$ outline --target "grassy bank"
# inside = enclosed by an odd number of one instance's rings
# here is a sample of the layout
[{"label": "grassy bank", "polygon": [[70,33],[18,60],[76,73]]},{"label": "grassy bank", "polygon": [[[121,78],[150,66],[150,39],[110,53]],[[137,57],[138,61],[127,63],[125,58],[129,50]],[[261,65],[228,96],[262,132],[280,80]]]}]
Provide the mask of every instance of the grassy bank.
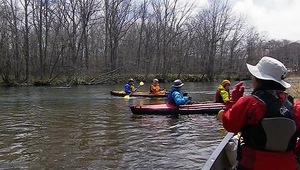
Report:
[{"label": "grassy bank", "polygon": [[287,78],[287,82],[288,82],[292,85],[291,88],[287,89],[286,91],[294,97],[294,98],[299,99],[300,99],[300,76],[295,76]]},{"label": "grassy bank", "polygon": [[104,75],[100,75],[96,77],[82,75],[69,77],[62,76],[51,79],[35,79],[33,78],[28,81],[24,82],[19,82],[12,80],[9,82],[4,83],[4,82],[0,80],[0,84],[3,86],[63,86],[82,85],[86,85],[109,84],[113,84],[126,83],[129,78],[133,78],[137,82],[143,81],[144,82],[152,82],[153,79],[156,78],[161,82],[172,82],[177,79],[181,79],[184,82],[203,82],[220,81],[224,79],[237,80],[234,78],[230,78],[223,76],[218,76],[218,79],[210,80],[206,75],[196,74],[168,74],[165,79],[161,74],[151,74],[147,75],[139,74],[130,74],[126,75],[116,74],[108,74]]}]

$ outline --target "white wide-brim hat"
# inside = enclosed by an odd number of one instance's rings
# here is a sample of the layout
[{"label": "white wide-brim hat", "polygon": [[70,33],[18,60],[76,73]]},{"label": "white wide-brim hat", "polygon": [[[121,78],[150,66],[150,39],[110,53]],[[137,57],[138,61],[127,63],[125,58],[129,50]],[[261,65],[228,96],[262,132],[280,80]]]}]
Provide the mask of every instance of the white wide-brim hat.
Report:
[{"label": "white wide-brim hat", "polygon": [[249,71],[253,76],[259,79],[266,80],[272,80],[280,84],[284,87],[286,88],[290,88],[291,86],[290,84],[284,81],[284,80],[286,77],[287,72],[288,72],[285,66],[279,61],[273,58],[269,57],[263,57],[258,63],[258,64],[254,66],[249,64],[246,64]]}]

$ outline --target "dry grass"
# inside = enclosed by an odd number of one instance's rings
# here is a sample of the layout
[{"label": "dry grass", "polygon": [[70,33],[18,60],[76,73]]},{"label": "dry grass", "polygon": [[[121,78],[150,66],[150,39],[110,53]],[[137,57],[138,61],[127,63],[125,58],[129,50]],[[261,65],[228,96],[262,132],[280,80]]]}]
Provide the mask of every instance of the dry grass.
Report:
[{"label": "dry grass", "polygon": [[300,99],[300,77],[296,76],[298,77],[291,77],[287,78],[287,80],[286,81],[290,83],[292,85],[291,88],[290,88],[285,91],[294,97],[294,98],[299,99]]}]

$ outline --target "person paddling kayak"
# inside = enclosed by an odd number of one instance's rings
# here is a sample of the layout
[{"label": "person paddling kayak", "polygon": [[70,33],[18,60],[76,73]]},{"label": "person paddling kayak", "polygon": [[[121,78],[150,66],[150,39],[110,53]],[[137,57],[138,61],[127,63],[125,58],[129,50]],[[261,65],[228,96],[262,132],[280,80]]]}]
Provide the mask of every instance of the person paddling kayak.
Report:
[{"label": "person paddling kayak", "polygon": [[150,87],[150,93],[152,94],[165,93],[164,89],[160,88],[159,81],[159,80],[155,78],[154,80],[153,78],[153,82]]},{"label": "person paddling kayak", "polygon": [[126,85],[125,83],[124,90],[126,94],[130,94],[135,90],[134,81],[132,78],[130,78],[127,83]]},{"label": "person paddling kayak", "polygon": [[230,93],[229,89],[231,84],[229,80],[223,80],[221,84],[218,87],[216,91],[215,98],[215,102],[218,103],[225,103],[229,101],[230,99]]},{"label": "person paddling kayak", "polygon": [[186,104],[190,102],[191,98],[191,97],[184,96],[181,90],[181,87],[185,84],[179,79],[178,79],[173,82],[172,87],[169,93],[168,94],[167,99],[169,104],[172,104],[178,106]]},{"label": "person paddling kayak", "polygon": [[291,85],[285,81],[287,70],[285,66],[279,60],[269,57],[264,57],[254,66],[247,63],[247,67],[252,76],[252,83],[253,91],[251,95],[242,97],[244,92],[243,81],[236,84],[232,91],[232,96],[225,110],[221,110],[218,115],[218,119],[223,123],[223,127],[229,132],[237,133],[241,131],[240,145],[238,145],[238,162],[237,169],[258,170],[265,169],[280,170],[284,169],[289,170],[293,170],[297,169],[297,165],[295,151],[296,140],[300,135],[300,102],[285,92]]}]

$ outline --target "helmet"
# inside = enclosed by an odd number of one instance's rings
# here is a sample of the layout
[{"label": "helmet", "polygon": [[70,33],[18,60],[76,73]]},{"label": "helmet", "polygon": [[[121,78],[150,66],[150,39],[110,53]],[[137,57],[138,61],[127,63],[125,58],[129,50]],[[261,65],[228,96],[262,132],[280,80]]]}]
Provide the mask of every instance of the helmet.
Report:
[{"label": "helmet", "polygon": [[174,81],[172,86],[174,87],[178,87],[176,88],[181,87],[184,85],[180,79],[178,79]]},{"label": "helmet", "polygon": [[160,81],[157,79],[153,79],[153,83],[158,82]]},{"label": "helmet", "polygon": [[134,82],[133,78],[131,78],[127,81],[130,82]]}]

